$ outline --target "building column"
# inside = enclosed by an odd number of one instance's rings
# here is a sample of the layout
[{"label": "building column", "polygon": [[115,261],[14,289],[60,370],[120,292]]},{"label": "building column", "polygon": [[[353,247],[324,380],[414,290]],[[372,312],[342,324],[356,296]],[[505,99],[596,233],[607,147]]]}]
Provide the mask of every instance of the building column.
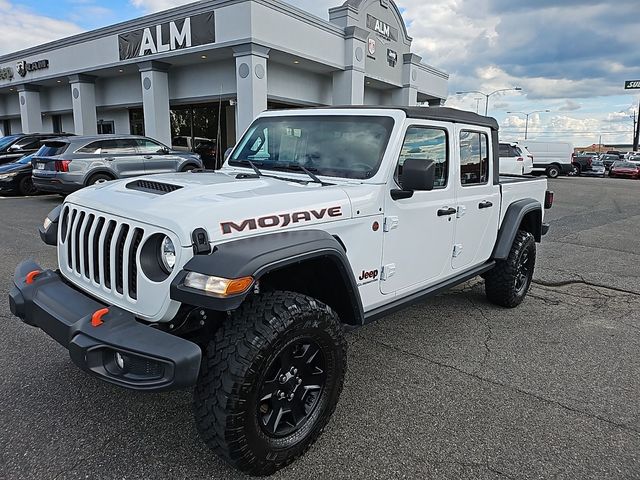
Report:
[{"label": "building column", "polygon": [[403,87],[392,90],[392,104],[400,106],[417,106],[417,94],[418,90],[417,86],[418,74],[418,66],[423,58],[415,54],[409,53],[403,55],[402,76],[402,81]]},{"label": "building column", "polygon": [[332,76],[333,86],[333,105],[362,105],[364,101],[365,67],[366,55],[366,44],[369,33],[365,30],[356,26],[347,26],[345,30],[345,71],[335,71]]},{"label": "building column", "polygon": [[78,135],[97,135],[97,122],[95,92],[95,77],[79,74],[70,76],[69,79],[71,89],[74,125],[74,132]]},{"label": "building column", "polygon": [[42,131],[42,118],[39,87],[28,84],[24,84],[17,87],[19,98],[20,109],[22,129],[22,133],[34,133]]},{"label": "building column", "polygon": [[169,106],[168,72],[169,65],[167,64],[155,61],[149,61],[138,64],[141,76],[143,108],[145,132],[146,136],[153,138],[166,145],[171,147],[170,104]]},{"label": "building column", "polygon": [[255,44],[246,44],[234,48],[234,54],[236,61],[236,77],[237,93],[236,116],[236,132],[239,137],[259,114],[267,109],[267,62],[269,49]]}]

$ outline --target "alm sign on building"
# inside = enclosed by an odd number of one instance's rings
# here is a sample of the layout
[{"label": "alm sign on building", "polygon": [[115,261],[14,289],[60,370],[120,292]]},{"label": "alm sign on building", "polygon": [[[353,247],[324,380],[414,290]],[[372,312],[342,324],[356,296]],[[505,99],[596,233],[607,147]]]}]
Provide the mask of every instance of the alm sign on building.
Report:
[{"label": "alm sign on building", "polygon": [[130,59],[139,57],[213,43],[215,39],[214,13],[210,12],[172,21],[118,35],[120,60]]}]

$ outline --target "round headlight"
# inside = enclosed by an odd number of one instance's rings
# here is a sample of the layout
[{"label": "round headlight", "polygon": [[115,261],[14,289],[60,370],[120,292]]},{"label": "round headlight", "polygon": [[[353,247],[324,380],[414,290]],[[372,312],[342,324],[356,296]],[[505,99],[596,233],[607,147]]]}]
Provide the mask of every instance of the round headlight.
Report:
[{"label": "round headlight", "polygon": [[171,273],[175,265],[176,257],[175,247],[173,243],[169,237],[165,237],[162,242],[160,248],[160,257],[163,267],[167,273]]}]

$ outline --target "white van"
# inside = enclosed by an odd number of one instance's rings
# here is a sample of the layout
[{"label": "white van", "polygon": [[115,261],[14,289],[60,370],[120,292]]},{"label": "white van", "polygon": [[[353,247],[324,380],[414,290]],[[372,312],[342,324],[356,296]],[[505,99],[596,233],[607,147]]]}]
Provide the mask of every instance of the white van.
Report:
[{"label": "white van", "polygon": [[508,142],[499,142],[499,173],[502,175],[526,175],[531,173],[533,168],[534,158],[532,154],[523,146],[516,143]]},{"label": "white van", "polygon": [[573,143],[565,142],[554,142],[531,140],[522,140],[517,143],[525,146],[531,153],[534,157],[533,170],[534,173],[545,173],[550,178],[555,178],[562,174],[568,174],[574,172],[574,168],[572,164],[572,155],[574,151]]}]

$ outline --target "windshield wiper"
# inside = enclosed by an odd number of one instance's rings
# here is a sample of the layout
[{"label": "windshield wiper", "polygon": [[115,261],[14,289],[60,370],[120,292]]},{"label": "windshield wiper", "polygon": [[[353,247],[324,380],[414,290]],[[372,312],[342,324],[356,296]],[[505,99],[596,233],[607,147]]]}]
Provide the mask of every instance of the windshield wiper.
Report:
[{"label": "windshield wiper", "polygon": [[283,165],[277,165],[270,167],[273,168],[286,170],[293,171],[302,171],[308,175],[315,183],[319,183],[324,186],[331,185],[331,184],[323,181],[312,172],[318,170],[314,168],[307,168],[299,164],[285,164]]},{"label": "windshield wiper", "polygon": [[262,172],[259,169],[251,160],[245,159],[241,159],[243,160],[235,160],[233,161],[239,164],[248,164],[253,170],[258,177],[259,177],[263,176]]}]

